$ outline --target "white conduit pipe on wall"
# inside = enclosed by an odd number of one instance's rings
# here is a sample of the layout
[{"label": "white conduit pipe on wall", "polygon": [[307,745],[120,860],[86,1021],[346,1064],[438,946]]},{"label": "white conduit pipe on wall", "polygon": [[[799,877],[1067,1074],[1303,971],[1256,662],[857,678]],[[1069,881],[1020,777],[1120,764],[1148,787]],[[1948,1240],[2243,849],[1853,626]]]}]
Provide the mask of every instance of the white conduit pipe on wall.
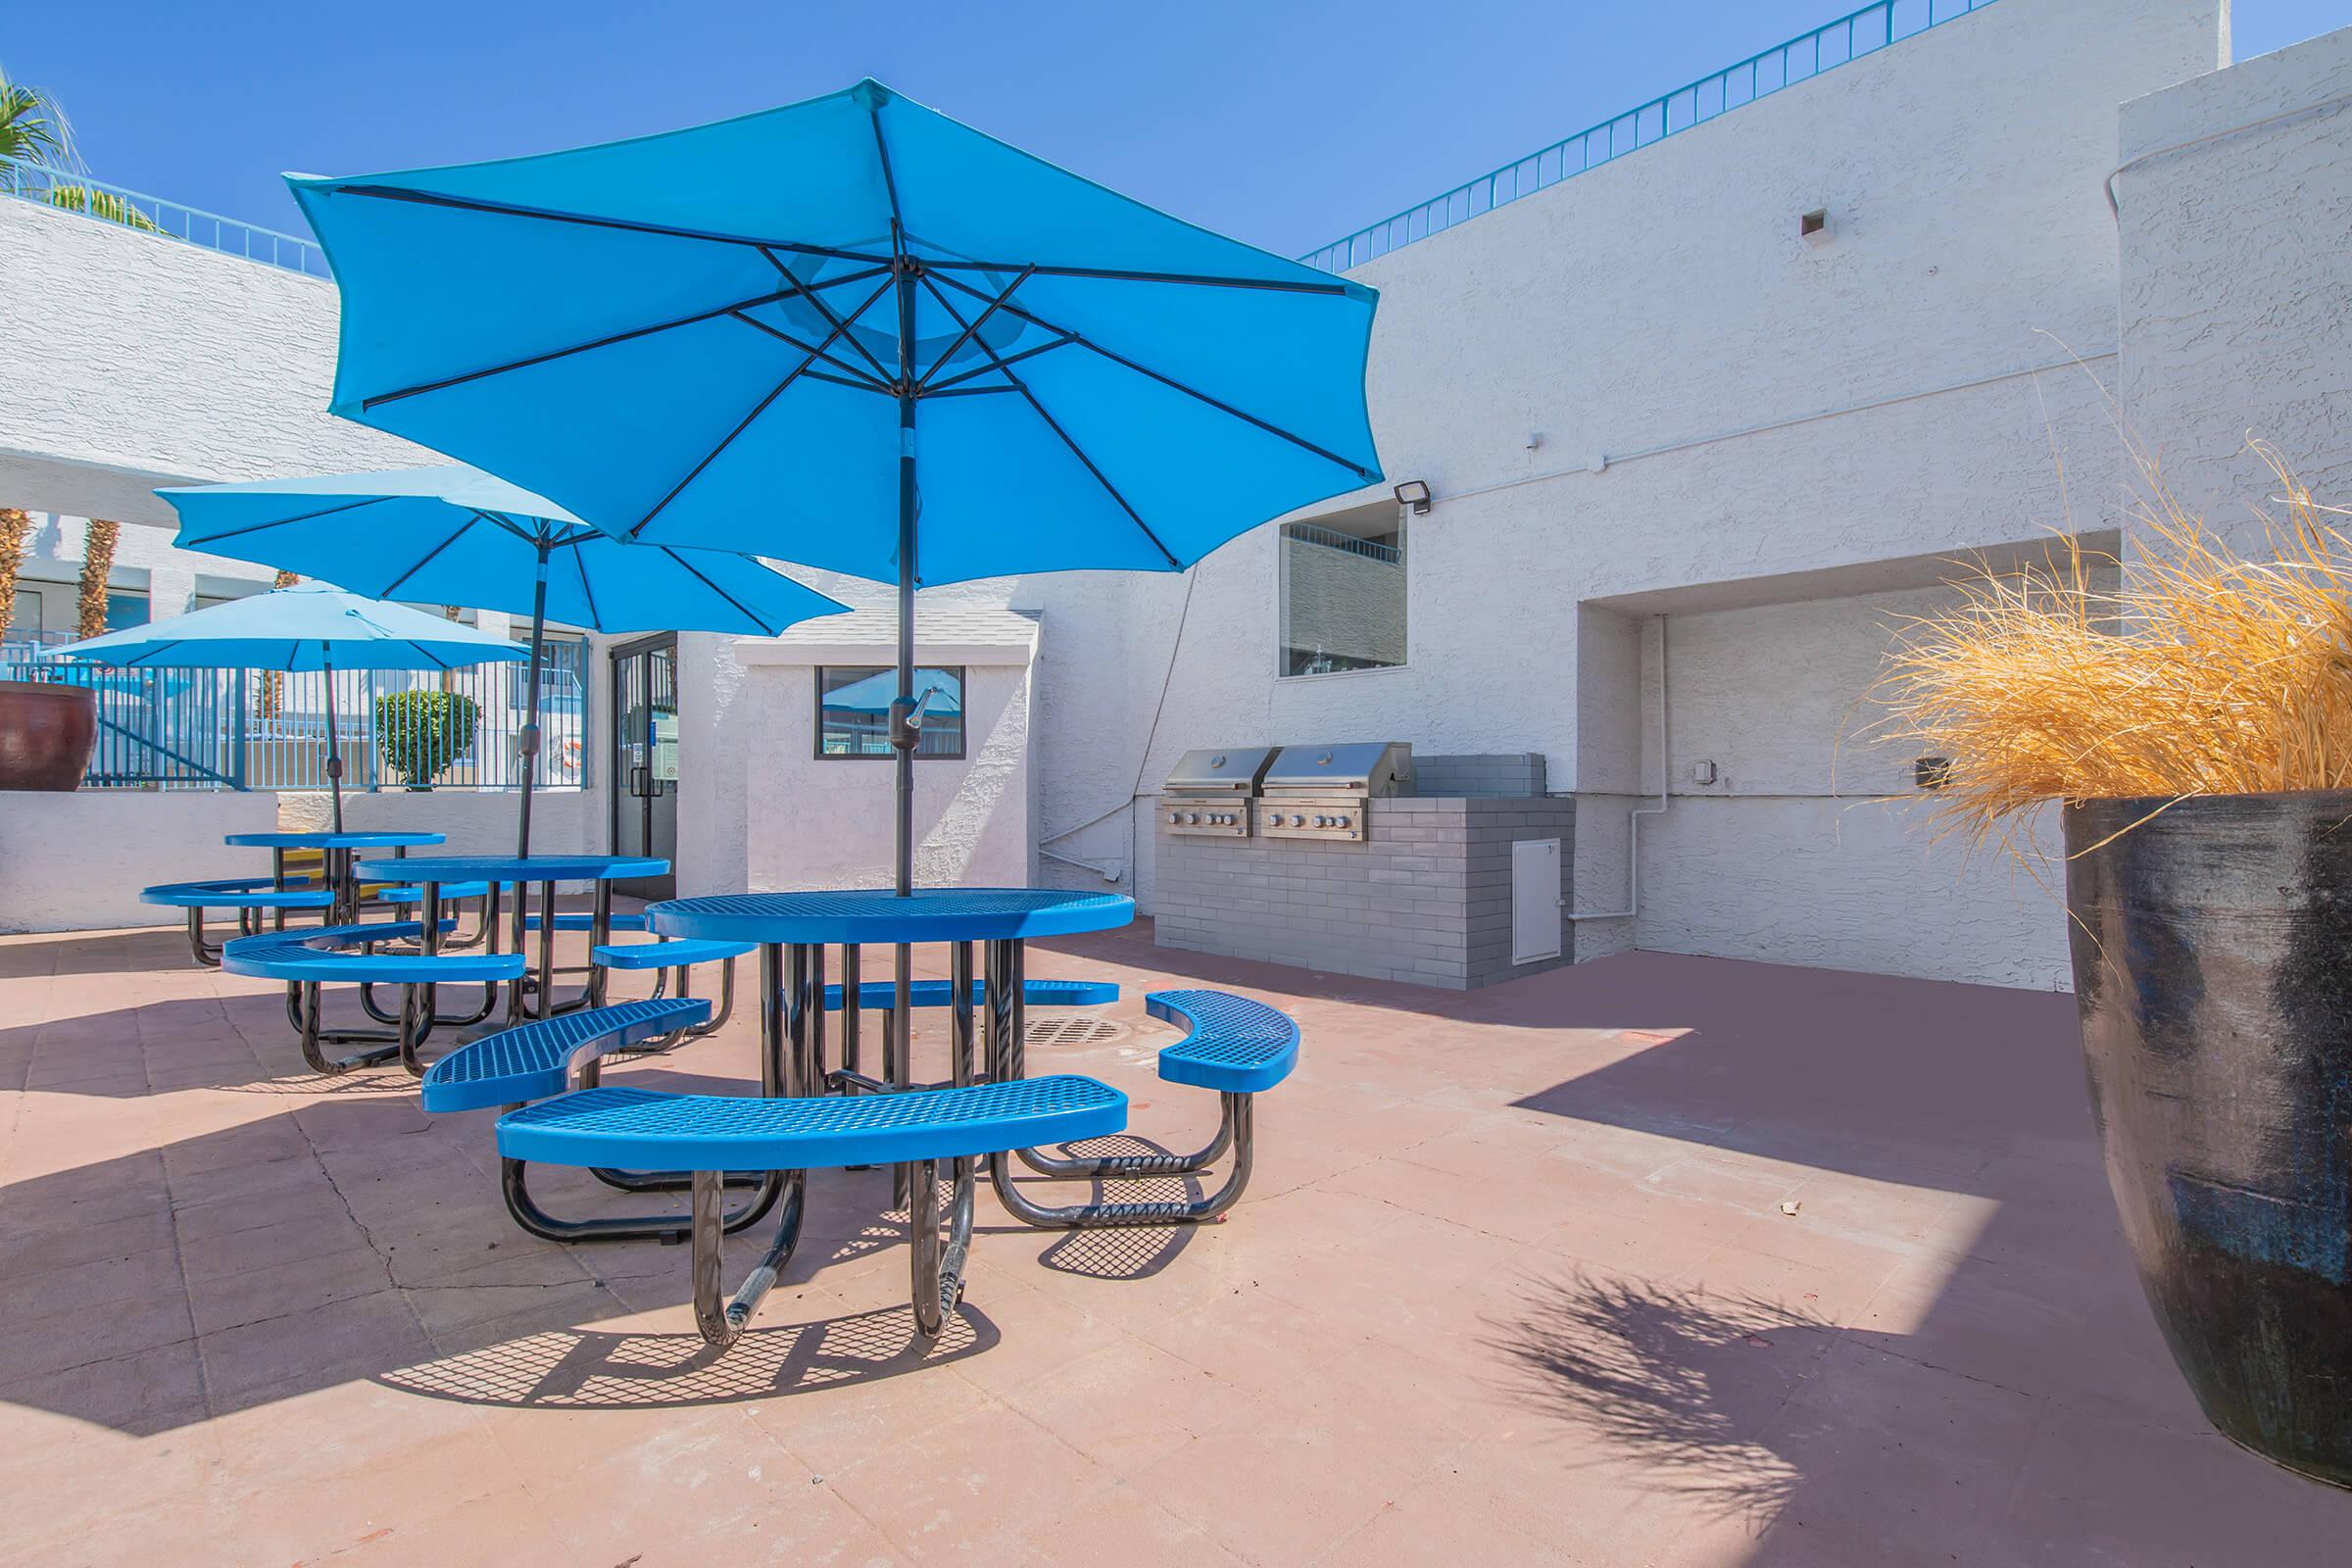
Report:
[{"label": "white conduit pipe on wall", "polygon": [[1666,813],[1670,803],[1671,769],[1668,724],[1668,616],[1661,614],[1654,617],[1658,632],[1658,672],[1657,724],[1660,787],[1656,806],[1636,807],[1629,813],[1629,887],[1628,907],[1620,911],[1571,911],[1566,918],[1571,921],[1635,918],[1639,911],[1639,830],[1642,817]]}]

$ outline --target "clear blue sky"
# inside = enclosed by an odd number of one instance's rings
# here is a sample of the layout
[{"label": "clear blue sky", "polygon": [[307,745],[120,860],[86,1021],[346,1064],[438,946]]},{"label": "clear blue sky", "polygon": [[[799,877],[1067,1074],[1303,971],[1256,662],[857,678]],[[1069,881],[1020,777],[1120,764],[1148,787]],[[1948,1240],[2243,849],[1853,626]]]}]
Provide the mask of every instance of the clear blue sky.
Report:
[{"label": "clear blue sky", "polygon": [[[1859,0],[565,0],[254,1],[212,7],[172,0],[25,1],[0,23],[0,61],[17,79],[49,87],[66,107],[98,177],[251,221],[300,231],[303,224],[275,177],[281,170],[345,173],[532,152],[680,126],[831,91],[868,74],[977,126],[1179,215],[1287,254],[1319,244],[1850,10]],[[2242,59],[2352,22],[2352,0],[2236,0],[2237,52]]]}]

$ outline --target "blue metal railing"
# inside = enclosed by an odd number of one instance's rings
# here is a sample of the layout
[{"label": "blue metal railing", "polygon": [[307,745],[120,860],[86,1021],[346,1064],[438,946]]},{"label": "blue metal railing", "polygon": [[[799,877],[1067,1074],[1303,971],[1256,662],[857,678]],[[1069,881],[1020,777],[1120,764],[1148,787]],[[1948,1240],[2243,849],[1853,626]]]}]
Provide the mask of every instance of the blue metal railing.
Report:
[{"label": "blue metal railing", "polygon": [[1995,0],[1879,0],[1853,13],[1644,104],[1298,258],[1308,266],[1339,273],[1644,147],[1991,4]]},{"label": "blue metal railing", "polygon": [[[28,646],[12,639],[0,661],[0,679],[40,679],[87,687],[97,692],[98,735],[84,786],[277,790],[324,790],[325,691],[322,673],[189,667],[118,668],[29,658]],[[515,736],[526,715],[528,680],[522,663],[459,668],[448,676],[448,690],[475,705],[473,737],[429,782],[443,787],[515,790],[521,778]],[[590,782],[587,644],[569,640],[550,643],[542,684],[542,745],[534,780],[536,787],[584,786]],[[440,691],[441,675],[399,671],[341,671],[335,675],[336,733],[345,762],[346,790],[398,789],[414,783],[384,765],[374,725],[378,699],[398,691]]]},{"label": "blue metal railing", "polygon": [[0,194],[80,214],[91,219],[164,236],[316,277],[331,275],[316,241],[262,227],[98,180],[77,172],[0,157]]}]

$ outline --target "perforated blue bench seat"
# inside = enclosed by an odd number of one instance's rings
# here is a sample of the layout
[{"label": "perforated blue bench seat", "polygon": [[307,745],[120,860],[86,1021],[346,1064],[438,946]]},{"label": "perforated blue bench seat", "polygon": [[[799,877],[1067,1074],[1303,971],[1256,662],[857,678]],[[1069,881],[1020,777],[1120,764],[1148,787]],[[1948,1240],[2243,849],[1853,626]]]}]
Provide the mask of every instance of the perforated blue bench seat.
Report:
[{"label": "perforated blue bench seat", "polygon": [[335,900],[331,889],[307,887],[279,889],[267,877],[158,885],[142,889],[139,900],[144,904],[180,908],[234,908],[294,909],[330,907]]},{"label": "perforated blue bench seat", "polygon": [[[560,932],[584,934],[593,931],[593,914],[589,911],[559,911],[555,917],[555,929]],[[609,930],[616,932],[644,932],[650,929],[644,913],[615,912],[610,916]],[[525,929],[536,933],[541,927],[541,916],[535,912],[526,915]]]},{"label": "perforated blue bench seat", "polygon": [[1246,998],[1209,990],[1179,990],[1148,994],[1145,1005],[1152,1016],[1189,1028],[1188,1037],[1160,1051],[1157,1067],[1161,1080],[1228,1093],[1252,1094],[1276,1087],[1291,1073],[1297,1061],[1300,1034],[1295,1021],[1277,1009]]},{"label": "perforated blue bench seat", "polygon": [[[363,944],[421,937],[422,921],[386,921],[249,935],[231,940],[222,947],[222,967],[229,972],[293,983],[367,982],[381,984],[464,983],[513,979],[524,973],[524,958],[518,955],[473,953],[434,955],[358,951]],[[455,928],[454,920],[440,922],[444,932]]]},{"label": "perforated blue bench seat", "polygon": [[[490,887],[489,882],[477,880],[441,883],[438,890],[444,900],[487,897]],[[423,895],[422,885],[388,886],[379,890],[376,896],[379,902],[398,905],[421,903]],[[504,883],[504,887],[512,887],[513,883]]]},{"label": "perforated blue bench seat", "polygon": [[[1032,978],[1024,984],[1024,1004],[1030,1006],[1083,1006],[1116,1003],[1120,994],[1117,983]],[[910,1004],[915,1007],[946,1007],[953,1003],[953,982],[940,979],[914,980],[910,986]],[[863,981],[859,987],[858,999],[861,1010],[887,1010],[896,1004],[892,981]],[[823,1007],[830,1012],[842,1009],[843,986],[836,984],[826,986]],[[984,981],[974,980],[971,994],[975,1007],[985,1004]]]},{"label": "perforated blue bench seat", "polygon": [[499,1151],[509,1158],[578,1166],[695,1171],[790,1170],[942,1159],[1106,1136],[1125,1130],[1128,1104],[1125,1094],[1091,1078],[1059,1075],[968,1087],[806,1100],[684,1095],[616,1087],[579,1090],[510,1112],[497,1125]]},{"label": "perforated blue bench seat", "polygon": [[427,1068],[421,1083],[422,1108],[437,1114],[548,1099],[565,1091],[572,1063],[582,1055],[623,1050],[707,1020],[711,1006],[707,1000],[673,998],[622,1003],[557,1016],[501,1031],[457,1048]]},{"label": "perforated blue bench seat", "polygon": [[751,944],[692,939],[671,939],[659,942],[604,945],[591,948],[591,962],[615,970],[664,969],[731,959],[755,951]]}]

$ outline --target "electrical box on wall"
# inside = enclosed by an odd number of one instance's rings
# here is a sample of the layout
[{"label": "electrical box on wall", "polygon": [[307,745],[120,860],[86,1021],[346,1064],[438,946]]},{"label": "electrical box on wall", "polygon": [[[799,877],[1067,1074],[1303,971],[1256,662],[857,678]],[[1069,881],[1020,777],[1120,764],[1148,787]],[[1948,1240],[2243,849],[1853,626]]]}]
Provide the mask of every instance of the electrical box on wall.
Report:
[{"label": "electrical box on wall", "polygon": [[1713,786],[1719,781],[1719,771],[1716,763],[1710,760],[1699,760],[1692,764],[1690,772],[1691,783],[1700,786]]}]

